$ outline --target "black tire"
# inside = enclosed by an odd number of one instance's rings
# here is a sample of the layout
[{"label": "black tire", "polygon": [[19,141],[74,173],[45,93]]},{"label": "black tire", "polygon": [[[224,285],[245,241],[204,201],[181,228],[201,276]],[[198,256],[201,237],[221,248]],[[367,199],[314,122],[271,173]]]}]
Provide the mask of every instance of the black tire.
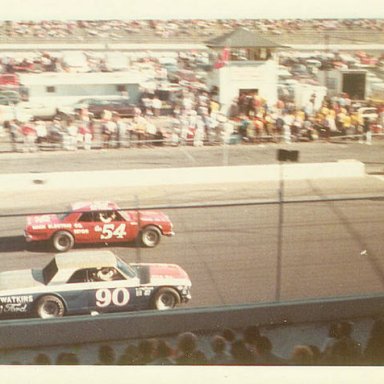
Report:
[{"label": "black tire", "polygon": [[74,238],[72,234],[66,231],[60,231],[56,233],[55,233],[52,238],[52,244],[55,250],[59,252],[65,252],[71,249],[74,245]]},{"label": "black tire", "polygon": [[37,316],[43,319],[56,318],[63,317],[65,312],[65,308],[64,304],[61,299],[53,295],[42,296],[37,302],[36,307],[36,312]]},{"label": "black tire", "polygon": [[159,244],[161,237],[161,233],[159,229],[157,227],[153,226],[146,226],[141,233],[141,241],[142,245],[148,248],[152,248]]},{"label": "black tire", "polygon": [[176,290],[172,288],[168,287],[163,287],[156,291],[153,297],[152,302],[152,307],[153,309],[162,310],[168,310],[173,308],[180,303],[180,296]]}]

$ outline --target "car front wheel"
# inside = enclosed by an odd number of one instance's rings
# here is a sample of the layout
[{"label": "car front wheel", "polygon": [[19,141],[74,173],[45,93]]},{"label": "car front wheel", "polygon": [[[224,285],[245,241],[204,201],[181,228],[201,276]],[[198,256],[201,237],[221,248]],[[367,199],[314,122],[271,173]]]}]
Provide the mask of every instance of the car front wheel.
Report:
[{"label": "car front wheel", "polygon": [[153,301],[152,306],[154,309],[161,310],[166,310],[174,308],[176,305],[180,303],[180,297],[176,290],[172,288],[166,287],[162,288],[160,288],[155,294],[153,298]]},{"label": "car front wheel", "polygon": [[160,241],[161,237],[161,233],[159,229],[153,226],[149,226],[145,228],[144,229],[141,234],[141,240],[142,244],[146,247],[151,248],[155,247]]},{"label": "car front wheel", "polygon": [[57,297],[52,295],[47,295],[49,296],[44,296],[39,299],[36,306],[36,312],[38,317],[45,319],[63,317],[65,310],[64,304],[63,304],[62,300]]},{"label": "car front wheel", "polygon": [[59,252],[65,252],[72,248],[74,244],[74,240],[73,236],[69,232],[63,231],[58,231],[53,237],[52,242],[54,249],[58,251]]}]

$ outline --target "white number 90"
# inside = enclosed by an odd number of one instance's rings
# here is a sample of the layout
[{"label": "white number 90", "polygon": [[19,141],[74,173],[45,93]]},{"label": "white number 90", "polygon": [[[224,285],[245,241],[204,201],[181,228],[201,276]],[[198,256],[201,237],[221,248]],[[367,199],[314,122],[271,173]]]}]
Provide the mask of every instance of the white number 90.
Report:
[{"label": "white number 90", "polygon": [[122,306],[126,305],[129,301],[130,297],[128,289],[124,288],[115,288],[112,292],[108,289],[100,289],[96,291],[96,305],[99,307],[106,307],[112,304],[118,306]]}]

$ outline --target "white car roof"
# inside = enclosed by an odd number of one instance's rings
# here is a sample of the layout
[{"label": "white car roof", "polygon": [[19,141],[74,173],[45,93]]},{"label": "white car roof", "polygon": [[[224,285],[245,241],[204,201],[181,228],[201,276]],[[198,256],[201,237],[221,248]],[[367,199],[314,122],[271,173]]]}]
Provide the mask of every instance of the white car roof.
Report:
[{"label": "white car roof", "polygon": [[106,250],[102,250],[100,251],[78,251],[66,253],[58,254],[55,255],[55,259],[57,266],[59,270],[66,269],[72,269],[95,268],[109,266],[116,266],[117,262],[116,256],[113,252]]}]

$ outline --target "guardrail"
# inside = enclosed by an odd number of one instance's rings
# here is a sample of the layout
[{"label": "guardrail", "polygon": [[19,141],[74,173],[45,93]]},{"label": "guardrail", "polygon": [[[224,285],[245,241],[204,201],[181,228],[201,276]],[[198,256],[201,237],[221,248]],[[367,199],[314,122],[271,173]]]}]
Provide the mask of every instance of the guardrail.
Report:
[{"label": "guardrail", "polygon": [[359,319],[374,318],[384,315],[384,294],[372,294],[367,296],[334,298],[274,303],[207,308],[179,309],[164,312],[154,311],[146,311],[131,313],[108,314],[96,316],[81,316],[47,320],[34,319],[28,320],[8,320],[0,322],[0,348],[7,349],[58,346],[135,339],[176,335],[182,332],[191,331],[214,331],[221,330],[227,327],[237,329],[256,324],[260,326],[273,326],[295,325],[335,321],[343,319]]}]

